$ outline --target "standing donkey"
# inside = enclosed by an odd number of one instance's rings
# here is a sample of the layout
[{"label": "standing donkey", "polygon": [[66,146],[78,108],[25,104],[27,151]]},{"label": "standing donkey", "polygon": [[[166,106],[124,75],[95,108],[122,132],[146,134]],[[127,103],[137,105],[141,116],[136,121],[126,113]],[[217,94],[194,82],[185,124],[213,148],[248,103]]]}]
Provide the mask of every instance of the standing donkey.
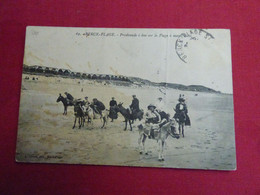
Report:
[{"label": "standing donkey", "polygon": [[127,123],[129,123],[130,129],[130,131],[132,131],[132,127],[131,122],[132,121],[136,119],[137,119],[141,120],[143,117],[144,112],[141,109],[134,117],[132,113],[130,113],[130,110],[123,107],[122,104],[124,103],[119,103],[116,109],[116,111],[121,113],[125,119],[125,128],[124,130],[128,129],[127,128]]},{"label": "standing donkey", "polygon": [[[174,138],[179,139],[179,134],[178,136],[175,132],[176,127],[176,123],[175,119],[169,119],[171,120],[162,126],[160,128],[159,124],[154,131],[154,136],[152,139],[156,140],[158,144],[158,160],[160,161],[164,161],[164,152],[165,142],[169,135],[170,135]],[[141,124],[138,127],[139,133],[139,137],[138,141],[140,154],[141,154],[145,153],[147,156],[148,152],[145,149],[145,143],[147,136],[148,138],[148,132],[151,130],[147,128],[151,128],[150,126],[148,127],[144,124],[145,125]]]},{"label": "standing donkey", "polygon": [[61,101],[63,103],[64,109],[63,115],[67,115],[67,107],[69,106],[73,106],[73,103],[68,101],[68,99],[64,97],[60,94],[59,95],[56,101],[56,102],[60,102]]}]

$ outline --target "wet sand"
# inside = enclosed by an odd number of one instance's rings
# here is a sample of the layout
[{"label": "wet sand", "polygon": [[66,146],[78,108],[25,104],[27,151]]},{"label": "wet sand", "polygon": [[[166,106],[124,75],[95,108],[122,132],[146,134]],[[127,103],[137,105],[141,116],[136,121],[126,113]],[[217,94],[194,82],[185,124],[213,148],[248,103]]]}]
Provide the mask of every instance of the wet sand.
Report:
[{"label": "wet sand", "polygon": [[[19,123],[16,158],[18,162],[33,162],[108,165],[132,166],[167,167],[182,168],[209,169],[232,170],[236,168],[236,161],[234,137],[233,106],[232,96],[223,94],[215,94],[200,92],[192,92],[180,91],[172,89],[165,89],[166,96],[155,87],[139,87],[115,86],[104,81],[100,82],[84,80],[53,77],[35,76],[39,80],[31,81],[32,75],[23,74],[23,78],[29,76],[30,80],[23,79],[22,86],[19,119]],[[64,94],[65,90],[77,98],[83,98],[87,96],[91,99],[95,97],[102,101],[107,108],[110,100],[112,96],[116,98],[117,102],[124,102],[124,106],[130,105],[132,99],[131,95],[136,94],[140,102],[140,107],[145,110],[147,105],[155,102],[157,97],[162,97],[167,100],[167,105],[166,111],[172,115],[174,114],[173,107],[176,105],[179,94],[185,94],[191,120],[192,126],[185,128],[185,137],[178,139],[168,137],[166,145],[165,156],[165,162],[158,162],[157,142],[149,139],[146,142],[146,147],[148,151],[148,155],[140,155],[137,142],[139,134],[135,123],[133,126],[133,131],[124,131],[123,117],[119,114],[119,118],[112,123],[109,121],[105,129],[100,128],[102,124],[100,119],[95,119],[93,126],[87,124],[81,129],[72,129],[74,118],[72,107],[68,107],[68,116],[62,115],[63,111],[63,106],[61,102],[56,103],[59,93]]]}]

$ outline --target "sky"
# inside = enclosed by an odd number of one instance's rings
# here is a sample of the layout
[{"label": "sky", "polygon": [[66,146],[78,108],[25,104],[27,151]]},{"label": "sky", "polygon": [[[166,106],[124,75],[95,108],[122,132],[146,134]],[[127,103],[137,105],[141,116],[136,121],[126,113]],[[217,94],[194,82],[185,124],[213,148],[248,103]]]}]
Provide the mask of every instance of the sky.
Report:
[{"label": "sky", "polygon": [[[233,93],[232,86],[232,71],[231,58],[230,31],[222,29],[210,29],[203,31],[210,34],[215,38],[207,39],[204,33],[192,35],[196,40],[189,37],[177,37],[183,33],[189,33],[190,29],[136,29],[96,28],[75,28],[53,27],[37,27],[27,26],[24,60],[24,64],[29,65],[39,65],[51,67],[64,68],[79,72],[103,74],[110,74],[139,77],[145,79],[156,82],[162,82],[175,83],[187,85],[202,85],[224,93]],[[186,55],[186,63],[181,60],[177,54],[175,46],[177,39],[184,43],[179,51]]]}]

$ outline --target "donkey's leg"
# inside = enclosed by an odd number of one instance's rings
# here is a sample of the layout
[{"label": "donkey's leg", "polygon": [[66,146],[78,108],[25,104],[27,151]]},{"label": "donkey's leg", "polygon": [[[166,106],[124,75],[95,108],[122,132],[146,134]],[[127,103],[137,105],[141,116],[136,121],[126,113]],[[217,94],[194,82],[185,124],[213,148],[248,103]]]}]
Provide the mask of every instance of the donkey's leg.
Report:
[{"label": "donkey's leg", "polygon": [[182,134],[184,138],[184,123],[182,123]]},{"label": "donkey's leg", "polygon": [[142,132],[141,134],[140,132],[138,141],[139,149],[139,153],[142,154],[143,152],[143,148],[141,144],[144,134]]},{"label": "donkey's leg", "polygon": [[64,106],[64,115],[67,115],[67,106]]},{"label": "donkey's leg", "polygon": [[161,154],[161,160],[164,161],[164,152],[165,140],[162,140]]},{"label": "donkey's leg", "polygon": [[90,116],[90,118],[91,122],[90,122],[93,127],[94,114]]},{"label": "donkey's leg", "polygon": [[103,124],[101,128],[104,128],[106,121],[106,117],[104,115],[102,118]]},{"label": "donkey's leg", "polygon": [[143,136],[142,142],[143,146],[143,151],[147,156],[148,154],[148,153],[145,148],[145,142],[147,137],[144,133]]},{"label": "donkey's leg", "polygon": [[75,127],[77,117],[75,116],[74,124],[72,128],[73,130]]},{"label": "donkey's leg", "polygon": [[125,129],[124,130],[128,129],[127,128],[127,123],[128,121],[125,117]]},{"label": "donkey's leg", "polygon": [[131,122],[129,119],[130,131],[132,131],[132,127]]},{"label": "donkey's leg", "polygon": [[79,129],[81,128],[81,117],[78,117]]},{"label": "donkey's leg", "polygon": [[158,140],[158,160],[161,161],[162,161],[161,149],[162,147],[162,141],[160,140]]},{"label": "donkey's leg", "polygon": [[85,117],[83,115],[82,120],[82,127],[84,127],[85,121]]},{"label": "donkey's leg", "polygon": [[93,125],[93,117],[94,116],[90,115],[87,117],[89,118],[89,122],[91,125],[92,127]]},{"label": "donkey's leg", "polygon": [[178,123],[179,136],[180,135],[182,134],[181,129],[181,123]]},{"label": "donkey's leg", "polygon": [[108,117],[105,115],[103,116],[104,120],[103,118],[104,122],[104,127],[105,129],[108,121]]},{"label": "donkey's leg", "polygon": [[105,122],[103,118],[102,119],[102,124],[101,128],[104,128]]},{"label": "donkey's leg", "polygon": [[105,129],[106,127],[105,126],[107,123],[108,118],[105,116],[103,116],[103,120],[104,122],[103,123]]}]

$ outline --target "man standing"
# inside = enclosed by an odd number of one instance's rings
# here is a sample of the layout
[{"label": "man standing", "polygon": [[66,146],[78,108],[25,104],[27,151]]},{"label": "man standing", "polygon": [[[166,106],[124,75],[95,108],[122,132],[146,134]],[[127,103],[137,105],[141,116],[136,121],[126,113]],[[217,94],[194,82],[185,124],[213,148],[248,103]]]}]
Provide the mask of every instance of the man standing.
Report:
[{"label": "man standing", "polygon": [[130,108],[132,111],[133,116],[134,115],[138,112],[139,112],[140,108],[139,110],[139,101],[136,97],[136,95],[131,96],[133,97],[132,104],[131,103]]},{"label": "man standing", "polygon": [[115,109],[115,108],[117,105],[117,103],[114,97],[112,97],[112,99],[109,104],[110,105],[110,109],[109,116],[112,120],[111,121],[112,123],[114,119],[117,119],[117,113]]}]

